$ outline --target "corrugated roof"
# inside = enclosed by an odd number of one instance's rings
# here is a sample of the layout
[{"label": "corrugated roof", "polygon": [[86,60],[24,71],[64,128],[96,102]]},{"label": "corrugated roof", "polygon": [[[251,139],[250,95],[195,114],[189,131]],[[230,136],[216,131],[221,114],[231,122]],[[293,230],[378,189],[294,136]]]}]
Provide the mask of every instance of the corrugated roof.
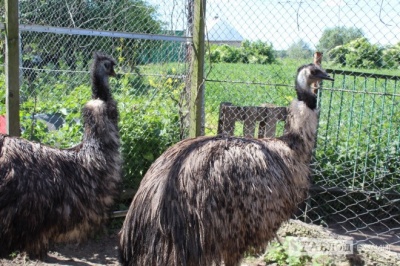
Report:
[{"label": "corrugated roof", "polygon": [[244,39],[236,29],[228,22],[218,17],[214,17],[213,19],[207,22],[207,26],[206,29],[207,33],[206,37],[210,41],[243,41]]}]

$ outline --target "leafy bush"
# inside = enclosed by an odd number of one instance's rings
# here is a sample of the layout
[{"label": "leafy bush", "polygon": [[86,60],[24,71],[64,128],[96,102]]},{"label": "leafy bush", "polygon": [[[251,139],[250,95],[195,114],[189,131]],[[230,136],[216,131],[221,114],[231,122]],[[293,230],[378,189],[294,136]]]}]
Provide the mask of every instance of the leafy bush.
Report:
[{"label": "leafy bush", "polygon": [[209,60],[212,62],[221,62],[221,53],[218,45],[211,45],[209,49],[209,51],[207,51],[208,57],[209,55]]},{"label": "leafy bush", "polygon": [[180,92],[184,85],[181,81],[166,77],[162,77],[157,79],[150,77],[148,81],[141,84],[136,84],[136,87],[147,87],[143,95],[129,96],[131,87],[122,87],[124,91],[117,95],[117,99],[120,103],[119,107],[120,111],[120,128],[122,144],[122,152],[124,160],[123,171],[124,169],[124,181],[125,187],[138,187],[141,179],[154,160],[160,156],[169,146],[179,141],[179,134],[180,130],[179,119],[179,111],[176,102]]},{"label": "leafy bush", "polygon": [[240,53],[239,48],[233,46],[229,46],[229,45],[224,44],[219,47],[220,59],[221,62],[231,63],[235,63],[239,62],[240,58]]},{"label": "leafy bush", "polygon": [[348,53],[348,49],[345,46],[341,45],[331,49],[328,53],[328,55],[332,62],[341,66],[345,66],[346,64],[346,54]]},{"label": "leafy bush", "polygon": [[360,68],[369,68],[367,69],[376,68],[380,68],[382,65],[382,59],[383,49],[377,45],[373,45],[365,38],[359,38],[348,43],[344,45],[338,46],[329,51],[328,55],[333,62],[341,64],[343,66],[353,67]]},{"label": "leafy bush", "polygon": [[276,58],[275,53],[273,49],[272,44],[265,43],[260,41],[252,42],[248,41],[244,41],[240,47],[230,46],[225,44],[221,45],[212,45],[207,53],[207,57],[209,58],[211,62],[216,63],[224,62],[227,63],[240,63],[263,64],[270,64],[275,62]]},{"label": "leafy bush", "polygon": [[260,41],[251,42],[249,41],[245,41],[242,43],[242,47],[244,54],[244,58],[241,62],[245,62],[247,57],[249,63],[266,64],[271,64],[275,62],[276,61],[275,52],[274,52],[272,44],[270,44]]},{"label": "leafy bush", "polygon": [[274,241],[270,244],[268,249],[264,257],[264,261],[269,264],[270,263],[274,263],[277,265],[285,265],[302,266],[309,265],[312,260],[310,256],[302,253],[303,250],[300,246],[298,252],[294,252],[289,250],[289,242],[286,238],[282,244],[278,243],[279,242]]},{"label": "leafy bush", "polygon": [[387,68],[395,68],[400,69],[400,42],[392,46],[387,47],[383,52],[383,66]]}]

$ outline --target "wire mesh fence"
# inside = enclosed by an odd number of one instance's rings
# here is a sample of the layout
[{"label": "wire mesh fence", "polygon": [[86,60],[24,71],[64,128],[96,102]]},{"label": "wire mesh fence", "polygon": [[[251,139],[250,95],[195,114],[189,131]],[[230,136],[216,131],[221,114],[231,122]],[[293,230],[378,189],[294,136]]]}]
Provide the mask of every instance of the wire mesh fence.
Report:
[{"label": "wire mesh fence", "polygon": [[[400,136],[399,104],[400,32],[399,2],[394,0],[382,1],[306,0],[296,1],[228,0],[208,0],[206,11],[205,100],[204,104],[205,134],[214,135],[218,133],[220,105],[224,101],[236,106],[286,107],[296,95],[293,88],[296,70],[300,65],[311,62],[314,50],[324,52],[322,65],[335,78],[335,82],[324,82],[318,93],[320,116],[317,144],[313,159],[313,184],[307,204],[299,218],[336,229],[341,233],[353,235],[361,243],[381,243],[393,246],[394,250],[400,246],[400,174],[399,170]],[[103,51],[117,59],[121,77],[112,81],[113,93],[119,104],[121,137],[123,144],[125,188],[136,187],[149,166],[165,149],[187,135],[187,95],[186,88],[190,67],[189,59],[191,11],[193,0],[66,1],[20,0],[21,56],[21,129],[25,138],[60,147],[68,147],[80,142],[82,137],[80,112],[84,103],[90,99],[89,67],[93,51]],[[257,120],[252,134],[243,129],[247,122],[245,118],[236,117],[233,134],[259,136],[260,124],[264,123],[264,129],[283,134],[283,125],[262,121]],[[5,115],[4,90],[0,90],[0,115]]]},{"label": "wire mesh fence", "polygon": [[[73,146],[82,140],[81,108],[91,97],[89,70],[94,50],[109,54],[118,61],[118,78],[111,81],[114,96],[119,103],[121,135],[125,160],[124,171],[125,187],[137,187],[140,180],[149,166],[166,148],[185,136],[186,132],[183,123],[185,110],[183,94],[188,71],[187,56],[187,39],[186,29],[182,23],[182,18],[187,19],[186,9],[176,10],[177,2],[171,4],[167,1],[154,4],[142,1],[27,1],[19,0],[21,86],[20,91],[20,112],[22,137],[62,148]],[[4,94],[2,94],[1,114],[5,114]],[[167,11],[171,17],[168,21],[158,19],[164,16]],[[1,10],[4,18],[4,1]]]},{"label": "wire mesh fence", "polygon": [[[311,63],[313,51],[317,50],[323,52],[322,66],[335,78],[335,82],[325,82],[318,92],[320,112],[317,144],[313,160],[313,184],[306,206],[297,218],[332,228],[343,234],[355,236],[356,243],[365,243],[379,245],[391,245],[391,250],[400,250],[400,222],[399,117],[399,59],[400,21],[396,12],[400,7],[398,1],[235,1],[228,1],[208,1],[206,35],[208,43],[205,111],[207,132],[211,134],[217,133],[218,118],[221,121],[220,102],[228,102],[236,106],[259,106],[266,105],[287,106],[295,95],[293,88],[296,68],[305,63]],[[229,113],[235,121],[233,133],[239,135],[248,135],[246,119],[240,109],[236,115]],[[258,131],[249,130],[252,137],[257,137]],[[224,122],[232,120],[225,117]],[[255,116],[249,113],[246,117]]]}]

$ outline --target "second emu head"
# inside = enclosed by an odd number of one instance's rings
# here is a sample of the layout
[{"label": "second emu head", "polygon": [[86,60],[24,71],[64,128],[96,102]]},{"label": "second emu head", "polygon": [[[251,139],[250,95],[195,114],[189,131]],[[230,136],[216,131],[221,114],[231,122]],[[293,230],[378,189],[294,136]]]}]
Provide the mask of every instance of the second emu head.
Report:
[{"label": "second emu head", "polygon": [[108,81],[109,76],[117,76],[114,69],[117,63],[113,58],[107,55],[95,51],[94,55],[94,59],[91,70],[92,88],[92,98],[98,98],[104,101],[108,101],[111,97],[111,93],[109,87],[109,79]]},{"label": "second emu head", "polygon": [[323,80],[329,80],[333,81],[334,79],[329,76],[322,68],[315,64],[307,64],[309,65],[304,65],[298,68],[297,75],[295,83],[295,87],[297,95],[299,101],[304,101],[310,109],[315,109],[316,107],[317,98],[315,94],[311,85],[316,82],[319,82]]},{"label": "second emu head", "polygon": [[99,75],[116,76],[116,74],[114,68],[117,63],[114,58],[111,57],[107,55],[103,54],[99,52],[95,52],[94,55],[94,63],[92,67],[92,69],[97,71],[92,71],[92,75]]}]

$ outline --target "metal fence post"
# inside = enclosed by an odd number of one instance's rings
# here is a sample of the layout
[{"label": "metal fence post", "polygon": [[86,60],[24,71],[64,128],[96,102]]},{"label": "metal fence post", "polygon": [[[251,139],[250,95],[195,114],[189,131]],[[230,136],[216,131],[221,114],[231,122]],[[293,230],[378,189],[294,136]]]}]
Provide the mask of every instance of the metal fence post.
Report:
[{"label": "metal fence post", "polygon": [[191,71],[190,75],[191,79],[190,88],[189,115],[189,137],[196,137],[204,134],[203,122],[204,116],[204,67],[205,45],[205,18],[206,0],[194,0],[193,15],[193,34],[192,32],[193,39]]},{"label": "metal fence post", "polygon": [[20,136],[19,102],[19,32],[18,9],[18,1],[12,0],[7,0],[5,3],[5,9],[6,19],[5,17],[6,45],[5,70],[6,78],[6,103],[7,125],[7,134],[15,136]]}]

